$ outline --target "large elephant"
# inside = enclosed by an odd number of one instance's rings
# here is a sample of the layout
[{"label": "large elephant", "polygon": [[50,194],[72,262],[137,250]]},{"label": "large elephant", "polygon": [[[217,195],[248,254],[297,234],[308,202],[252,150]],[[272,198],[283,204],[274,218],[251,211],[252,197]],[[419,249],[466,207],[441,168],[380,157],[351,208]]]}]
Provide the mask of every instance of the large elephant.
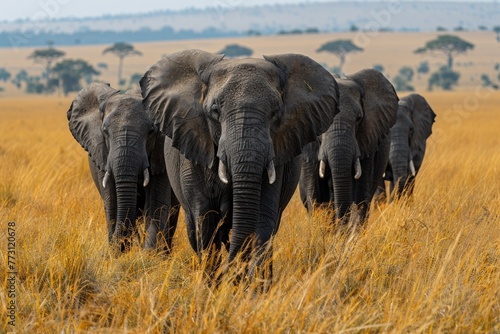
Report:
[{"label": "large elephant", "polygon": [[262,59],[224,59],[224,56],[197,50],[186,50],[166,57],[151,67],[140,81],[145,104],[163,133],[167,135],[165,146],[165,158],[172,187],[186,213],[187,232],[191,246],[200,256],[205,250],[214,261],[208,271],[212,275],[221,263],[219,255],[214,258],[223,243],[229,251],[228,265],[240,254],[247,265],[246,274],[251,279],[259,266],[263,277],[272,277],[272,266],[269,260],[272,253],[272,238],[278,229],[282,212],[293,194],[299,180],[301,148],[329,128],[336,113],[338,95],[336,81],[323,67],[306,56],[295,54],[267,56]]},{"label": "large elephant", "polygon": [[432,126],[435,120],[436,115],[424,97],[418,94],[411,94],[402,98],[399,102],[399,106],[396,124],[391,128],[390,133],[391,142],[390,147],[389,161],[385,175],[385,179],[390,181],[390,185],[391,193],[398,197],[405,193],[411,195],[413,191],[415,178],[422,164],[426,148],[426,140],[432,133]]},{"label": "large elephant", "polygon": [[370,202],[378,184],[378,177],[383,175],[387,163],[389,151],[389,130],[395,123],[399,99],[391,83],[378,71],[371,69],[366,69],[344,78],[337,78],[340,95],[339,105],[340,113],[336,116],[332,125],[318,140],[305,147],[302,156],[302,167],[300,183],[300,198],[310,213],[315,205],[334,202],[337,220],[346,217],[351,213],[352,203],[359,207],[359,217],[362,221],[366,216]]},{"label": "large elephant", "polygon": [[[70,130],[74,137],[88,153],[90,169],[95,184],[104,202],[108,231],[108,242],[123,252],[130,247],[130,239],[136,228],[136,219],[142,210],[147,215],[145,248],[169,252],[176,225],[178,212],[171,208],[177,204],[170,186],[163,157],[164,137],[155,127],[142,105],[142,98],[140,90],[132,90],[122,94],[108,84],[95,82],[89,85],[79,92],[67,112]],[[161,242],[157,246],[157,240]]]}]

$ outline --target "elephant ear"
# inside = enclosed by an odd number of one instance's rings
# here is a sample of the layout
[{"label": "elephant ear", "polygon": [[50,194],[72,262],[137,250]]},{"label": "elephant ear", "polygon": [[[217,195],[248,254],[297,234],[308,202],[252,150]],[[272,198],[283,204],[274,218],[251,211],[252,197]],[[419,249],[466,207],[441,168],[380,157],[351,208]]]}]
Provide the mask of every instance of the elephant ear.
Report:
[{"label": "elephant ear", "polygon": [[357,139],[361,155],[361,159],[371,155],[378,149],[380,140],[389,133],[390,129],[395,123],[397,119],[398,103],[399,99],[393,86],[379,71],[372,69],[364,69],[346,78],[356,83],[361,88],[361,104],[364,114],[363,119],[359,126],[357,133]]},{"label": "elephant ear", "polygon": [[407,104],[410,111],[413,124],[413,131],[410,140],[410,148],[414,159],[414,163],[420,165],[425,151],[426,143],[427,138],[432,134],[432,126],[435,121],[436,115],[424,97],[418,94],[411,94],[402,99],[407,103]]},{"label": "elephant ear", "polygon": [[92,160],[101,171],[105,170],[108,151],[101,128],[103,119],[103,113],[107,100],[112,96],[119,93],[119,90],[111,88],[109,84],[105,83],[92,83],[79,92],[73,101],[67,113],[69,128],[73,136],[88,153]]},{"label": "elephant ear", "polygon": [[331,74],[322,66],[307,56],[296,54],[285,54],[281,55],[263,56],[266,60],[274,64],[280,71],[282,75],[283,108],[282,115],[277,125],[271,127],[271,134],[274,145],[276,164],[283,164],[300,155],[304,146],[311,142],[316,141],[318,136],[325,132],[333,122],[334,117],[339,111],[338,107],[339,93],[337,83]]},{"label": "elephant ear", "polygon": [[149,112],[153,121],[159,128],[162,133],[172,138],[172,144],[188,159],[194,163],[211,166],[214,159],[214,144],[208,129],[208,124],[202,109],[203,92],[204,88],[200,75],[212,65],[222,60],[223,55],[217,55],[199,50],[186,50],[166,56],[151,67],[140,80],[144,106]]}]

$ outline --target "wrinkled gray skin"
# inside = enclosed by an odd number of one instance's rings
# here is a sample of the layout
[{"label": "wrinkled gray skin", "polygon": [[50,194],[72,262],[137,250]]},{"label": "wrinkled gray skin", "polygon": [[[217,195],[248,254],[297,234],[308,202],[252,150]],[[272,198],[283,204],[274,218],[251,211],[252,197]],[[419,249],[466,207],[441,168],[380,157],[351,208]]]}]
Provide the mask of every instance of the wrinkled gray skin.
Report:
[{"label": "wrinkled gray skin", "polygon": [[188,50],[167,56],[151,67],[140,82],[144,100],[156,123],[167,136],[165,150],[167,169],[173,189],[186,213],[187,232],[191,246],[201,256],[205,250],[213,261],[208,270],[212,278],[220,263],[220,256],[215,256],[224,244],[229,251],[229,264],[241,253],[247,264],[246,275],[250,279],[254,276],[256,267],[261,267],[262,278],[272,278],[272,267],[270,259],[272,254],[272,238],[278,229],[282,212],[293,194],[298,182],[300,170],[300,154],[303,146],[312,141],[329,127],[336,112],[337,90],[335,81],[322,66],[305,56],[291,54],[268,56],[263,59],[225,59],[221,56],[198,50]]},{"label": "wrinkled gray skin", "polygon": [[336,116],[332,125],[316,142],[310,144],[304,148],[302,156],[302,166],[300,184],[300,193],[302,201],[310,213],[316,205],[333,202],[337,219],[348,218],[351,212],[352,203],[358,205],[358,217],[361,221],[365,219],[373,194],[379,185],[378,181],[383,175],[388,158],[389,150],[389,130],[396,120],[398,104],[398,97],[391,83],[378,71],[371,69],[365,69],[343,79],[336,78],[340,93],[339,107],[340,113]]},{"label": "wrinkled gray skin", "polygon": [[426,140],[432,133],[432,127],[436,116],[432,109],[424,97],[418,94],[411,94],[402,98],[399,102],[399,106],[396,124],[390,129],[390,139],[391,137],[389,160],[385,174],[385,179],[390,181],[390,189],[395,197],[399,197],[404,193],[411,196],[413,192],[415,178],[422,164],[426,147]]},{"label": "wrinkled gray skin", "polygon": [[92,83],[79,92],[67,113],[70,130],[74,137],[88,153],[88,157],[91,173],[96,186],[104,202],[108,231],[108,240],[111,245],[123,252],[130,248],[131,236],[136,230],[136,218],[143,212],[147,215],[145,248],[169,252],[176,225],[178,212],[174,209],[170,211],[171,207],[176,205],[176,200],[172,193],[163,157],[164,137],[156,129],[142,105],[142,97],[139,89],[122,94],[105,83]]}]

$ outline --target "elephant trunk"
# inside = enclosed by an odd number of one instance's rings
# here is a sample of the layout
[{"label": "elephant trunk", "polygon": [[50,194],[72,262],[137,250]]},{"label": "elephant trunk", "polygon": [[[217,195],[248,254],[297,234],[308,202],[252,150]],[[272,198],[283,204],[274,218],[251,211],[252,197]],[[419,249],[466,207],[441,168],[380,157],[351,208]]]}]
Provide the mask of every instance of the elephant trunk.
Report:
[{"label": "elephant trunk", "polygon": [[[148,162],[133,147],[127,146],[119,149],[116,154],[117,158],[111,160],[107,173],[109,177],[113,177],[116,191],[116,224],[112,240],[115,245],[119,245],[122,252],[130,249],[130,239],[135,227],[135,220],[137,216],[138,198],[138,193],[139,187],[147,186],[149,179],[149,173],[147,172]],[[142,176],[142,182],[139,181]]]},{"label": "elephant trunk", "polygon": [[245,118],[244,113],[240,113],[230,128],[231,132],[227,138],[237,138],[232,142],[221,143],[219,147],[221,160],[219,167],[219,176],[224,183],[224,179],[229,177],[227,170],[231,173],[233,198],[232,231],[229,253],[229,261],[233,261],[240,251],[245,251],[244,255],[248,256],[250,250],[249,246],[260,244],[260,240],[255,240],[260,217],[262,182],[272,183],[277,179],[273,161],[274,155],[269,134],[258,120]]},{"label": "elephant trunk", "polygon": [[130,248],[131,240],[130,241],[134,227],[136,217],[137,199],[137,180],[135,181],[122,182],[119,177],[116,181],[117,201],[117,220],[113,239],[116,244],[119,245],[122,252],[127,250]]},{"label": "elephant trunk", "polygon": [[361,172],[359,161],[359,150],[354,133],[353,126],[347,121],[335,118],[334,123],[332,146],[328,155],[332,172],[333,182],[334,201],[336,212],[336,216],[339,220],[347,215],[353,202],[353,188],[355,176],[359,178]]}]

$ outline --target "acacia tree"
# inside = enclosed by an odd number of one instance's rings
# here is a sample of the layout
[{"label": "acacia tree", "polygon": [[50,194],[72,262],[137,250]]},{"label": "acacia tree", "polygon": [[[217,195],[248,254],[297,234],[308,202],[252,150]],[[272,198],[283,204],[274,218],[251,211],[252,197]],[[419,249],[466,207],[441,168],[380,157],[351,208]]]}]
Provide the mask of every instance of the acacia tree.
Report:
[{"label": "acacia tree", "polygon": [[363,51],[363,49],[353,44],[351,40],[346,40],[338,39],[340,40],[331,41],[324,44],[318,49],[317,48],[316,52],[328,52],[333,54],[337,56],[340,60],[338,67],[338,72],[343,74],[343,68],[345,61],[347,55],[351,53]]},{"label": "acacia tree", "polygon": [[65,96],[70,92],[74,91],[78,91],[82,89],[81,82],[83,78],[87,84],[90,84],[93,76],[99,75],[99,72],[96,70],[89,64],[85,61],[80,59],[68,59],[57,63],[53,68],[53,72],[58,76]]},{"label": "acacia tree", "polygon": [[445,56],[447,59],[447,66],[451,71],[453,67],[453,61],[454,57],[465,53],[469,50],[471,50],[474,48],[474,44],[468,42],[456,36],[452,35],[440,35],[435,39],[427,42],[424,47],[419,48],[414,51],[414,53],[419,54],[429,54],[433,56]]},{"label": "acacia tree", "polygon": [[107,48],[103,52],[103,54],[111,53],[119,58],[118,73],[118,85],[121,85],[123,82],[122,76],[123,64],[124,58],[131,56],[137,55],[141,56],[142,54],[141,52],[135,49],[133,45],[123,42],[118,42]]},{"label": "acacia tree", "polygon": [[46,49],[38,49],[33,51],[27,58],[32,60],[36,63],[40,64],[44,67],[45,73],[45,77],[46,81],[45,88],[46,92],[51,90],[51,76],[52,66],[53,62],[65,55],[65,52],[55,49],[51,46]]},{"label": "acacia tree", "polygon": [[228,58],[244,57],[248,57],[252,55],[253,54],[253,50],[249,48],[236,44],[230,44],[225,47],[225,48],[218,52],[219,54],[223,54]]},{"label": "acacia tree", "polygon": [[497,42],[500,42],[500,26],[495,26],[494,25],[493,30],[496,34],[496,38]]}]

